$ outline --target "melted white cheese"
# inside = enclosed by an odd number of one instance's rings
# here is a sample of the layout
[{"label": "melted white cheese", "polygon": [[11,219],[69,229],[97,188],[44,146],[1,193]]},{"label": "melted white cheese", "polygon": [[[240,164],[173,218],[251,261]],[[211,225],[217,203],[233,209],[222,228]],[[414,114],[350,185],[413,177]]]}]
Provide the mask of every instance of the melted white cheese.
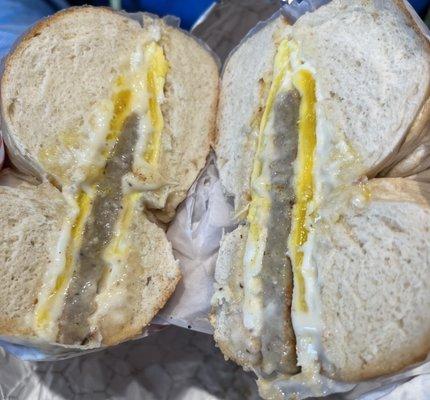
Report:
[{"label": "melted white cheese", "polygon": [[[73,196],[70,192],[65,192],[65,198],[70,208],[70,212],[65,221],[60,234],[56,247],[53,252],[52,257],[53,261],[46,269],[41,289],[38,295],[38,301],[33,318],[33,324],[35,332],[39,335],[51,341],[55,341],[58,333],[58,327],[57,322],[63,310],[63,303],[66,293],[67,287],[53,297],[54,288],[59,277],[63,274],[66,262],[66,255],[69,244],[71,242],[73,225],[79,213],[79,208]],[[38,316],[45,312],[49,312],[49,320],[45,323],[41,324],[38,320]],[[50,301],[49,310],[45,309]]]}]

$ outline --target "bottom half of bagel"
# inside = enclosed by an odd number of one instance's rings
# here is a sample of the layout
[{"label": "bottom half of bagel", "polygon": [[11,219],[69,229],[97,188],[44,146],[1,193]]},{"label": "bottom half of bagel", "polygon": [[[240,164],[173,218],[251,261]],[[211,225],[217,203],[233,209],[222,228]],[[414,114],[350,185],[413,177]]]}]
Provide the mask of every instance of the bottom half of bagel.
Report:
[{"label": "bottom half of bagel", "polygon": [[1,232],[0,265],[2,279],[0,285],[0,336],[34,345],[45,343],[59,344],[74,347],[95,347],[114,344],[138,336],[172,294],[180,277],[180,272],[165,233],[146,212],[139,192],[119,197],[120,188],[113,186],[102,192],[99,184],[98,191],[82,190],[72,196],[65,195],[48,182],[40,183],[29,182],[9,170],[4,170],[1,176],[0,194],[2,203],[0,212],[3,228]]},{"label": "bottom half of bagel", "polygon": [[[430,312],[430,187],[428,183],[401,178],[377,178],[335,193],[322,205],[309,225],[306,243],[302,246],[303,256],[300,267],[292,266],[288,241],[291,210],[280,214],[273,208],[268,227],[261,267],[258,272],[246,270],[250,231],[250,224],[245,222],[223,238],[217,264],[212,321],[215,328],[215,340],[226,356],[258,374],[262,396],[269,398],[282,398],[300,385],[310,387],[313,395],[323,394],[322,382],[327,378],[343,382],[356,382],[396,372],[425,359],[430,349]],[[251,317],[260,320],[259,324],[253,323]]]}]

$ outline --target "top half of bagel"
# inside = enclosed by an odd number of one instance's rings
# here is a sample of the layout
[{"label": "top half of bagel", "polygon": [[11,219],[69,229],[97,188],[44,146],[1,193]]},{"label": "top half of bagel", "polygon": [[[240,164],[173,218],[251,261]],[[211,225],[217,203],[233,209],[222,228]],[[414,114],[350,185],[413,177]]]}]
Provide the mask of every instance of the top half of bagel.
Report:
[{"label": "top half of bagel", "polygon": [[133,171],[136,185],[158,190],[148,201],[152,208],[164,210],[159,216],[166,221],[170,219],[176,206],[184,197],[186,191],[204,164],[213,136],[218,83],[218,69],[214,58],[209,51],[189,35],[157,18],[141,16],[134,19],[106,8],[81,7],[68,9],[40,22],[25,35],[6,59],[1,84],[1,97],[4,135],[12,159],[22,170],[50,178],[62,187],[78,186],[95,180],[105,164],[107,156],[120,134],[124,122],[131,117],[137,117],[137,139],[133,147]]}]

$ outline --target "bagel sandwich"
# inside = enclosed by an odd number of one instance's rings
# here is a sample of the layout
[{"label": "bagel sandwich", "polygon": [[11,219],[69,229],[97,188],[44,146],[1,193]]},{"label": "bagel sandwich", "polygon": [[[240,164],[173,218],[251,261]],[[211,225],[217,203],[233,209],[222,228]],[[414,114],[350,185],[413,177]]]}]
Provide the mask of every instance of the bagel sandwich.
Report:
[{"label": "bagel sandwich", "polygon": [[430,295],[428,284],[430,277],[430,212],[429,183],[424,179],[426,166],[416,167],[428,140],[430,121],[429,107],[430,61],[429,44],[402,1],[334,0],[314,11],[304,14],[292,25],[280,13],[243,41],[229,57],[222,75],[218,116],[217,163],[225,195],[233,201],[237,228],[223,237],[216,267],[216,279],[212,317],[216,341],[225,356],[257,374],[261,394],[266,398],[294,398],[295,388],[308,388],[309,395],[324,395],[324,382],[333,381],[351,383],[395,372],[426,358],[430,348]]},{"label": "bagel sandwich", "polygon": [[3,172],[0,190],[2,233],[0,267],[3,278],[0,288],[0,336],[34,345],[45,343],[78,348],[95,347],[111,345],[139,336],[173,292],[181,273],[165,234],[165,226],[173,218],[176,208],[204,165],[213,139],[218,89],[218,65],[209,50],[190,35],[154,16],[145,15],[133,18],[110,9],[84,6],[68,9],[38,23],[22,37],[5,60],[1,83],[1,107],[3,136],[15,170]]}]

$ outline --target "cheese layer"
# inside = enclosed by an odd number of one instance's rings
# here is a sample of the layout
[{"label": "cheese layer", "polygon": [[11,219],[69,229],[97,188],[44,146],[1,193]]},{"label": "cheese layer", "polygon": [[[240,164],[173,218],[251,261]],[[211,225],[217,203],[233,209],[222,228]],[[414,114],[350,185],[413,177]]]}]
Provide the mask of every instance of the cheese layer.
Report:
[{"label": "cheese layer", "polygon": [[73,223],[70,219],[65,228],[66,236],[66,240],[60,240],[58,252],[57,265],[63,265],[63,268],[57,272],[57,276],[51,278],[54,283],[54,287],[50,289],[50,293],[44,297],[40,296],[35,311],[35,328],[37,332],[43,332],[56,330],[52,316],[59,313],[57,301],[65,292],[73,273],[74,260],[77,252],[81,246],[82,242],[82,238],[86,220],[91,210],[91,204],[93,195],[81,189],[74,200],[76,213]]},{"label": "cheese layer", "polygon": [[252,335],[257,337],[261,335],[263,316],[262,281],[260,275],[268,231],[267,232],[271,206],[270,192],[271,188],[270,166],[271,156],[267,154],[268,144],[272,135],[272,129],[268,122],[272,117],[275,100],[289,67],[289,56],[290,50],[288,41],[281,42],[275,58],[273,79],[260,123],[251,179],[251,199],[247,216],[247,221],[249,225],[249,231],[246,243],[243,263],[244,267],[244,303],[243,310],[245,327],[252,331]]}]

